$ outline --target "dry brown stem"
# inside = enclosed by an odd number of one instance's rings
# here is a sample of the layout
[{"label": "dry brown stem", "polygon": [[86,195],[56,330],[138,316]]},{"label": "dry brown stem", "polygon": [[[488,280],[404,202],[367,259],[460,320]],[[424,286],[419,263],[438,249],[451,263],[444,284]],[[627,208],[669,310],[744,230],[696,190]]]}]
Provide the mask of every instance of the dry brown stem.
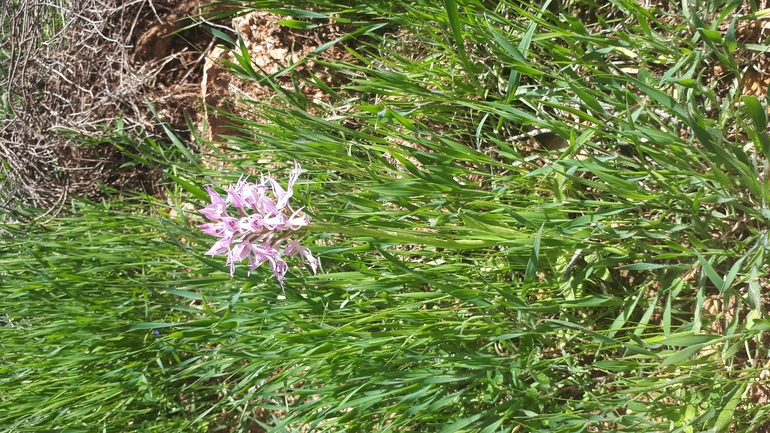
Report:
[{"label": "dry brown stem", "polygon": [[[142,131],[160,137],[163,132],[146,103],[151,102],[169,123],[184,125],[184,114],[194,115],[193,107],[203,61],[201,50],[209,44],[208,37],[199,49],[188,42],[169,34],[190,23],[184,19],[199,12],[197,1],[159,2],[155,0],[83,0],[36,2],[29,0],[0,0],[0,160],[0,207],[6,211],[31,207],[55,210],[68,194],[95,198],[101,195],[100,183],[119,189],[139,187],[154,176],[148,169],[117,170],[124,158],[113,146],[106,144],[83,146],[73,142],[63,130],[94,137],[115,124],[120,117],[125,129]],[[202,31],[186,38],[200,43]]]}]

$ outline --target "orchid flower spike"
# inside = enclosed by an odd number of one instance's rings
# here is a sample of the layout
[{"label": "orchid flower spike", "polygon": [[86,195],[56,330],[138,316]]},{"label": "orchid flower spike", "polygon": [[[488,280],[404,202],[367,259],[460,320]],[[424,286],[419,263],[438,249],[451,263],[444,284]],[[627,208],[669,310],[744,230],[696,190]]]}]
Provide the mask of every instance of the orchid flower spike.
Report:
[{"label": "orchid flower spike", "polygon": [[[266,262],[270,265],[273,275],[284,289],[284,277],[288,270],[284,257],[299,256],[302,263],[307,264],[315,274],[319,266],[319,261],[312,254],[309,248],[300,244],[301,236],[295,237],[299,229],[309,224],[309,220],[302,208],[295,210],[290,207],[289,202],[293,194],[294,185],[303,171],[297,161],[291,171],[286,190],[275,180],[260,173],[259,182],[249,182],[244,178],[225,189],[225,199],[210,186],[205,187],[212,203],[198,211],[210,221],[199,226],[203,232],[218,239],[206,254],[213,256],[224,254],[233,277],[237,263],[247,260],[249,274]],[[284,248],[280,248],[285,240],[290,240]]]}]

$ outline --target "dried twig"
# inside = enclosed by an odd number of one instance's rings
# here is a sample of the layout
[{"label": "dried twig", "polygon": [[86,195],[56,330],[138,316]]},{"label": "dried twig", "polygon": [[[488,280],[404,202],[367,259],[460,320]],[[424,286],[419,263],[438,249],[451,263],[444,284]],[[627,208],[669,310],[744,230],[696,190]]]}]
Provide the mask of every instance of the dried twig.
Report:
[{"label": "dried twig", "polygon": [[[120,166],[121,154],[108,146],[95,149],[77,145],[59,132],[63,130],[90,136],[121,118],[126,129],[138,128],[159,138],[165,134],[146,105],[146,101],[179,105],[193,102],[166,98],[153,88],[160,74],[169,74],[170,62],[181,62],[187,68],[201,67],[197,61],[191,66],[185,65],[179,54],[165,53],[162,57],[134,63],[135,45],[147,25],[175,21],[179,15],[167,5],[153,4],[152,0],[53,0],[38,3],[0,0],[0,45],[8,57],[0,60],[0,94],[5,96],[0,107],[0,203],[16,203],[17,207],[31,206],[49,209],[49,215],[55,215],[64,203],[66,194],[95,197],[102,193],[98,184],[109,184],[119,190],[128,183],[144,177],[131,172],[117,175],[108,168]],[[183,80],[195,81],[199,76],[188,68],[175,83],[183,91],[168,89],[166,93],[183,94],[190,85]],[[167,33],[159,32],[157,38],[163,38]]]}]

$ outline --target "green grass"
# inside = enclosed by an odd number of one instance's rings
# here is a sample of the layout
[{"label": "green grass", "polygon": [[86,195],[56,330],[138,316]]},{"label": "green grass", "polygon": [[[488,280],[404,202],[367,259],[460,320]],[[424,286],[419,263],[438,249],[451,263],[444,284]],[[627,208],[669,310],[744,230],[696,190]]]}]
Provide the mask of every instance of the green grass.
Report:
[{"label": "green grass", "polygon": [[[330,95],[320,104],[256,71],[247,53],[237,49],[232,72],[248,82],[274,87],[272,100],[239,102],[253,115],[233,118],[237,127],[224,149],[212,145],[205,164],[175,137],[167,143],[136,139],[118,130],[105,137],[141,163],[166,171],[171,205],[141,198],[105,203],[76,202],[69,215],[42,226],[7,225],[0,258],[0,308],[14,326],[0,327],[0,424],[12,431],[255,431],[257,425],[271,431],[577,432],[582,431],[757,431],[767,418],[760,381],[767,361],[764,291],[767,269],[768,171],[767,104],[741,95],[738,80],[746,68],[735,61],[734,49],[746,49],[719,26],[728,13],[694,16],[673,9],[671,21],[624,0],[598,11],[595,25],[506,2],[449,1],[413,3],[372,2],[296,4],[349,24],[348,62],[325,58],[319,50],[314,61],[349,78],[332,89],[290,65],[282,72],[296,83],[315,83]],[[317,276],[296,265],[289,271],[285,296],[267,268],[229,278],[223,260],[201,256],[214,241],[196,229],[206,199],[203,184],[229,185],[245,173],[268,171],[281,179],[296,160],[308,171],[298,182],[293,201],[306,207],[313,221],[305,241],[324,264]],[[529,127],[548,128],[566,146],[549,152],[520,137]],[[302,17],[274,1],[253,2],[252,6]],[[708,75],[715,61],[724,65],[725,77]],[[711,315],[712,298],[724,299],[725,308]]]}]

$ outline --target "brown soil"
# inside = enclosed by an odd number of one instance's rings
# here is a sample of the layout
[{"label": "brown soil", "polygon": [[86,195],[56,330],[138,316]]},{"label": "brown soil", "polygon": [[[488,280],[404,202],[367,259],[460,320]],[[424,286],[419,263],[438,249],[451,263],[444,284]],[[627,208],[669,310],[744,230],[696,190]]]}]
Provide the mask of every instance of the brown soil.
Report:
[{"label": "brown soil", "polygon": [[[313,20],[309,23],[318,26],[311,29],[299,30],[276,24],[288,17],[266,12],[254,12],[232,19],[232,28],[237,31],[249,56],[249,60],[258,76],[274,76],[274,82],[289,92],[299,91],[316,104],[329,101],[329,96],[311,82],[309,71],[332,88],[339,84],[340,77],[328,69],[313,62],[313,52],[321,46],[342,36],[345,29],[339,27],[330,20]],[[268,101],[277,91],[266,84],[256,84],[253,79],[246,80],[236,77],[229,72],[228,63],[239,63],[233,53],[226,47],[218,46],[208,56],[201,85],[202,97],[206,104],[205,139],[220,142],[226,141],[225,135],[239,135],[231,127],[227,119],[229,114],[260,121],[247,112],[236,108],[233,104],[237,100]],[[323,59],[348,60],[351,56],[341,45],[335,44],[319,55]]]},{"label": "brown soil", "polygon": [[180,129],[185,129],[185,115],[196,120],[199,114],[197,83],[201,81],[206,56],[217,39],[195,25],[194,15],[201,13],[199,0],[186,0],[165,7],[156,4],[154,18],[148,16],[142,24],[137,26],[132,59],[132,63],[136,71],[152,71],[144,85],[150,99],[163,119]]}]

